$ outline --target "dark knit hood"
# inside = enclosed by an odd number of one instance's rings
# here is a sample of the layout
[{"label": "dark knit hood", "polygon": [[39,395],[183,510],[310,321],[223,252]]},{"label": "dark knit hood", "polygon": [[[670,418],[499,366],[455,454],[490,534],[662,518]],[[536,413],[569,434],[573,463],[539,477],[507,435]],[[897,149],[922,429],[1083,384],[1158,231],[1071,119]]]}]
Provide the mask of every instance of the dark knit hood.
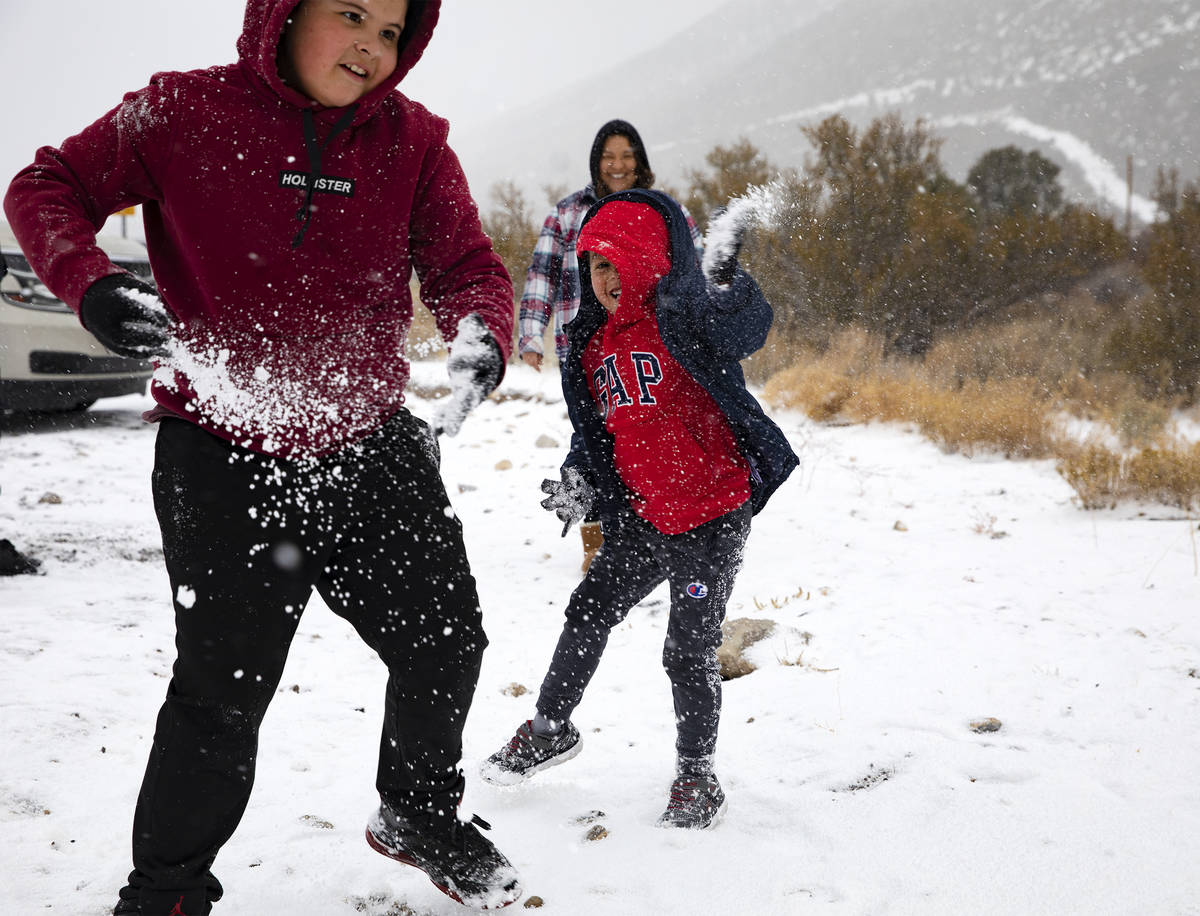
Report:
[{"label": "dark knit hood", "polygon": [[637,167],[637,181],[635,188],[650,188],[654,182],[654,175],[650,167],[646,150],[640,134],[631,124],[624,120],[614,119],[603,125],[597,133],[592,145],[589,161],[590,174],[593,189],[598,197],[603,196],[603,192],[606,187],[601,178],[599,167],[605,143],[612,136],[619,135],[627,138],[633,150]]},{"label": "dark knit hood", "polygon": [[[284,102],[300,108],[319,109],[310,99],[284,82],[278,71],[277,59],[282,38],[288,19],[302,0],[247,0],[242,34],[237,43],[240,64],[249,70]],[[411,0],[401,40],[396,67],[390,77],[356,103],[358,107],[352,123],[357,124],[366,120],[375,112],[383,99],[395,89],[421,57],[431,38],[440,14],[440,0]]]}]

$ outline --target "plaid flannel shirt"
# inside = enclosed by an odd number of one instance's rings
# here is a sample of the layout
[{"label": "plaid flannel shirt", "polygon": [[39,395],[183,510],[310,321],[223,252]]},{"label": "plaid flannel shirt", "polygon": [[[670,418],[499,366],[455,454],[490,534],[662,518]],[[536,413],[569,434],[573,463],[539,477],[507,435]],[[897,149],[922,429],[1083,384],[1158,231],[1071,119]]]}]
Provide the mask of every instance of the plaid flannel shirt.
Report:
[{"label": "plaid flannel shirt", "polygon": [[[518,319],[518,352],[543,353],[543,334],[553,315],[556,355],[561,365],[567,355],[568,343],[564,328],[576,316],[580,300],[578,261],[575,246],[583,218],[588,210],[598,199],[590,183],[586,187],[561,200],[547,217],[537,240],[523,290]],[[702,254],[702,238],[690,214],[683,210],[698,253]]]}]

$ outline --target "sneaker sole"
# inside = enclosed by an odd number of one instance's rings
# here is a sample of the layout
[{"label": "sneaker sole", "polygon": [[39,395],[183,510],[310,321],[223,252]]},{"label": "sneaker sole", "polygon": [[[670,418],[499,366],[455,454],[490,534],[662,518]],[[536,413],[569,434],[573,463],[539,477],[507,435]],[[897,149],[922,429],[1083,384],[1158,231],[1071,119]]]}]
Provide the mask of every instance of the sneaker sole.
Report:
[{"label": "sneaker sole", "polygon": [[582,748],[582,737],[573,746],[560,754],[528,769],[523,773],[517,773],[497,766],[486,761],[480,765],[479,773],[482,780],[494,786],[507,787],[517,785],[526,781],[534,775],[552,767],[569,761],[579,754]]},{"label": "sneaker sole", "polygon": [[438,890],[458,903],[480,909],[497,909],[506,907],[516,902],[520,895],[519,889],[512,899],[494,906],[466,902],[455,891],[439,883],[430,876],[415,859],[385,844],[377,838],[368,826],[365,831],[365,837],[368,844],[373,850],[394,861],[413,867],[422,872]]}]

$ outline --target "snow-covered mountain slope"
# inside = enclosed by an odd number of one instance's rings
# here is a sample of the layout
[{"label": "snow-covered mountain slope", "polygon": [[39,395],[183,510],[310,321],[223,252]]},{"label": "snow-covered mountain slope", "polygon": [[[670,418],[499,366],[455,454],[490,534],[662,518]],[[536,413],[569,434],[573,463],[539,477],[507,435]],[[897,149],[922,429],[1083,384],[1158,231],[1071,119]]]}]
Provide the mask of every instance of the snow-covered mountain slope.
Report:
[{"label": "snow-covered mountain slope", "polygon": [[[746,136],[780,165],[801,165],[810,147],[799,129],[837,111],[859,124],[892,110],[909,119],[926,116],[946,141],[942,158],[958,180],[985,150],[1010,143],[1040,150],[1064,167],[1063,180],[1071,196],[1124,212],[1126,156],[1134,156],[1136,218],[1151,216],[1147,199],[1157,166],[1177,167],[1184,179],[1200,176],[1200,108],[1194,92],[1200,70],[1200,0],[995,0],[987,5],[950,0],[738,0],[666,42],[659,51],[620,65],[603,78],[573,85],[568,60],[553,71],[564,87],[558,94],[493,124],[456,133],[455,140],[479,194],[498,178],[511,177],[530,190],[554,182],[576,186],[586,180],[586,155],[595,128],[616,115],[634,121],[650,146],[653,166],[666,182],[682,186],[686,169],[702,167],[704,154],[716,144]],[[494,150],[518,142],[524,152],[514,173],[513,157],[496,157]]]}]

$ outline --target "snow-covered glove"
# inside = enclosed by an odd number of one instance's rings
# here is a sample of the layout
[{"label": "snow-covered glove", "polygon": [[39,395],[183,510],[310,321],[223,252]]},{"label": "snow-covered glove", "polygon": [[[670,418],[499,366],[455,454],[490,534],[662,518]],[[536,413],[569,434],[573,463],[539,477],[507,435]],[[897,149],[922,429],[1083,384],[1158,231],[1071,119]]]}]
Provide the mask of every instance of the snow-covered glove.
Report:
[{"label": "snow-covered glove", "polygon": [[85,292],[80,305],[80,317],[84,327],[108,349],[123,356],[141,359],[167,355],[170,339],[170,320],[167,310],[153,287],[130,274],[113,274],[96,281]]},{"label": "snow-covered glove", "polygon": [[716,235],[716,238],[706,239],[706,243],[713,246],[713,257],[708,274],[710,280],[718,285],[727,286],[732,282],[738,263],[738,257],[745,238],[747,224],[732,214],[728,214],[725,208],[716,209],[710,218],[710,236]]},{"label": "snow-covered glove", "polygon": [[549,494],[541,503],[542,507],[555,513],[558,519],[564,523],[562,534],[564,538],[572,524],[583,520],[592,506],[595,496],[594,488],[576,467],[567,467],[561,470],[561,480],[543,479],[541,486],[542,492]]},{"label": "snow-covered glove", "polygon": [[433,426],[436,435],[456,436],[469,412],[485,399],[499,382],[503,365],[501,352],[495,338],[479,316],[473,313],[461,319],[447,359],[447,371],[452,392],[437,410]]}]

